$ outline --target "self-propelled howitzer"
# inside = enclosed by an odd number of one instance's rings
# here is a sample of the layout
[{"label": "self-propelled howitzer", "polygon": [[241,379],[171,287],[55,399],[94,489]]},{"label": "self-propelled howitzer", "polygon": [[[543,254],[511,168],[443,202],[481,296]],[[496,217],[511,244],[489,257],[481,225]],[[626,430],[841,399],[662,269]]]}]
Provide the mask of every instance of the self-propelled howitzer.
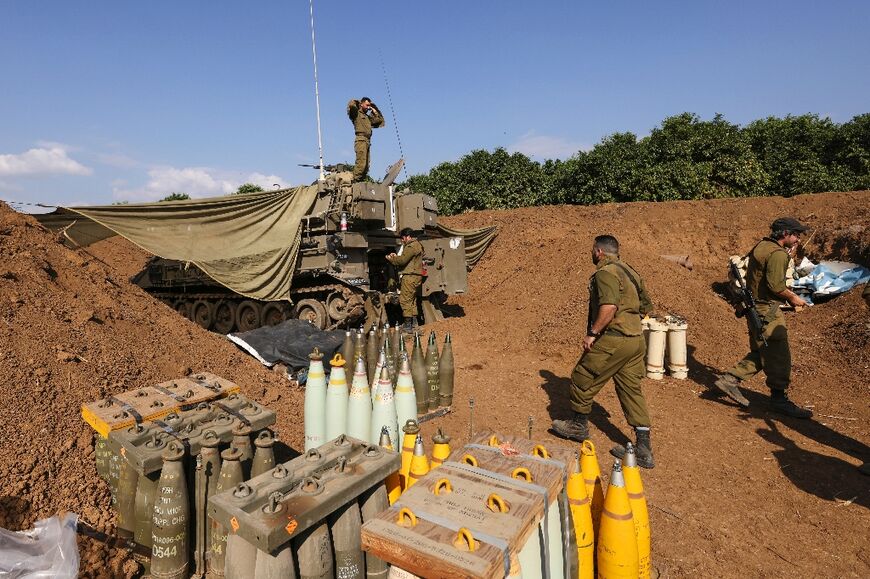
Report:
[{"label": "self-propelled howitzer", "polygon": [[249,298],[234,292],[191,263],[154,257],[132,281],[201,326],[219,332],[246,331],[264,325],[274,325],[290,317],[309,320],[319,328],[353,327],[387,320],[387,304],[397,301],[398,284],[395,269],[384,259],[400,245],[398,231],[407,227],[417,231],[424,249],[426,274],[421,290],[421,311],[427,322],[435,321],[447,296],[467,292],[466,252],[463,236],[447,236],[438,226],[438,204],[433,197],[407,190],[396,191],[390,176],[399,173],[394,168],[383,183],[370,182],[351,183],[351,172],[328,173],[324,181],[317,182],[317,192],[310,210],[302,219],[301,236],[288,300],[266,301]]}]

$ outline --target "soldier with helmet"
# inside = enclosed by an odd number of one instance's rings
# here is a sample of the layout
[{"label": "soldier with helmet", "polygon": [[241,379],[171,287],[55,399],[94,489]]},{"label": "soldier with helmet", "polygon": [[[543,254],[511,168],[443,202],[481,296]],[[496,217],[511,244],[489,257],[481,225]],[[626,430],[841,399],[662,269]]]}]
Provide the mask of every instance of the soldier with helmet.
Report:
[{"label": "soldier with helmet", "polygon": [[805,301],[786,286],[786,273],[791,256],[790,252],[799,244],[800,235],[809,229],[793,217],[781,217],[771,224],[770,235],[764,238],[750,251],[745,283],[756,300],[758,313],[763,322],[763,329],[760,335],[749,325],[750,352],[715,382],[716,387],[742,406],[749,407],[749,402],[739,390],[739,384],[763,371],[766,377],[767,386],[771,391],[770,410],[793,418],[811,418],[812,412],[795,404],[787,397],[786,392],[791,380],[791,357],[785,320],[780,308],[784,302],[796,307],[807,305]]}]

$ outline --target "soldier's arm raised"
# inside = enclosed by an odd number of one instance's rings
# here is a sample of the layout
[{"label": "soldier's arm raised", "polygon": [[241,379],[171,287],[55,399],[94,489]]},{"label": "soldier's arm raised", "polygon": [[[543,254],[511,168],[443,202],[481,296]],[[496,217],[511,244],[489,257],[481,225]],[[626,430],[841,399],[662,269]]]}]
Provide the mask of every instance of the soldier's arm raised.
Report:
[{"label": "soldier's arm raised", "polygon": [[372,114],[370,117],[370,121],[373,128],[379,128],[385,125],[385,120],[383,116],[377,106],[372,103]]},{"label": "soldier's arm raised", "polygon": [[348,103],[347,108],[347,114],[351,121],[355,121],[359,110],[359,101],[355,99],[351,99]]}]

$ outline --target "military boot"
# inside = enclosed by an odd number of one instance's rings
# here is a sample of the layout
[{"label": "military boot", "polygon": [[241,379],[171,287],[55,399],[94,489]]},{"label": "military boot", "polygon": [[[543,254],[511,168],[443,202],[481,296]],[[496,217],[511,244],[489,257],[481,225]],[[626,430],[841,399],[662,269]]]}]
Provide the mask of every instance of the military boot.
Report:
[{"label": "military boot", "polygon": [[[655,465],[651,446],[650,433],[650,429],[642,429],[644,430],[635,429],[636,440],[635,451],[637,465],[643,468],[652,469]],[[617,445],[609,451],[611,455],[622,460],[626,453],[626,448],[622,445]]]},{"label": "military boot", "polygon": [[799,406],[788,399],[785,390],[776,389],[772,389],[769,410],[780,414],[794,418],[805,419],[811,418],[813,414],[811,410]]},{"label": "military boot", "polygon": [[579,442],[583,442],[589,438],[588,419],[588,415],[577,412],[573,412],[573,417],[567,420],[553,420],[551,430],[560,437]]},{"label": "military boot", "polygon": [[402,332],[406,334],[413,334],[417,326],[416,321],[414,317],[404,317],[404,324],[402,327]]},{"label": "military boot", "polygon": [[750,405],[750,401],[743,396],[738,387],[741,380],[730,374],[727,373],[720,376],[714,383],[716,387],[730,398],[745,408]]}]

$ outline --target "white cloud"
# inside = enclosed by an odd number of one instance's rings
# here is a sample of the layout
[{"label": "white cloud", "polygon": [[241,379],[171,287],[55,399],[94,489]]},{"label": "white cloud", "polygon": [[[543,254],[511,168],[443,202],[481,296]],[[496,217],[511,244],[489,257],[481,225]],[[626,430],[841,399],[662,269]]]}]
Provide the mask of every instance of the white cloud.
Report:
[{"label": "white cloud", "polygon": [[591,146],[575,142],[559,137],[543,135],[536,135],[533,130],[518,138],[520,139],[508,147],[508,151],[512,153],[517,152],[524,154],[530,157],[535,157],[543,159],[564,159],[570,157],[581,150],[590,150]]},{"label": "white cloud", "polygon": [[259,185],[264,189],[272,189],[276,183],[282,187],[286,186],[285,180],[276,175],[267,175],[260,173],[251,173],[241,179],[232,176],[232,172],[203,167],[195,167],[177,168],[168,166],[152,167],[148,172],[149,181],[142,188],[126,189],[121,186],[113,186],[113,199],[137,202],[157,201],[174,192],[185,193],[194,198],[224,195],[235,192],[241,184],[250,182]]},{"label": "white cloud", "polygon": [[52,174],[85,175],[91,175],[93,170],[70,158],[67,154],[67,149],[64,145],[57,143],[45,143],[39,148],[33,148],[21,154],[8,154],[0,155],[0,175],[11,176]]},{"label": "white cloud", "polygon": [[[277,183],[282,188],[287,186],[287,185],[282,178],[276,175],[266,175],[259,173],[253,173],[248,176],[248,178],[243,182],[257,184],[265,190],[273,189]],[[234,189],[234,190],[238,188],[238,184]]]}]

